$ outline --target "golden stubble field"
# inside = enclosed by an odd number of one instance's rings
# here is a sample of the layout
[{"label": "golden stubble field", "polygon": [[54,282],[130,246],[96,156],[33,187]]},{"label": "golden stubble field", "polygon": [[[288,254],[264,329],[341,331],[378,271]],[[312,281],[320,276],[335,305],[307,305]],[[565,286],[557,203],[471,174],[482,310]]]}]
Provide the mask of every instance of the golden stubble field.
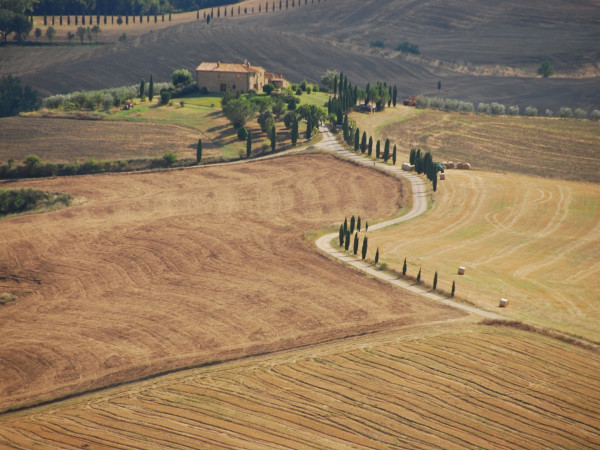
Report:
[{"label": "golden stubble field", "polygon": [[[68,192],[82,204],[51,213],[7,218],[0,221],[0,291],[16,293],[18,300],[0,309],[0,410],[29,404],[182,367],[270,351],[401,325],[454,318],[462,314],[448,308],[437,306],[362,276],[318,254],[304,238],[305,231],[337,223],[350,214],[379,218],[393,214],[402,202],[399,182],[323,155],[286,157],[248,164],[143,174],[89,176],[26,181],[10,185]],[[395,193],[385,197],[374,195],[382,191]]]},{"label": "golden stubble field", "polygon": [[597,448],[600,444],[600,363],[596,353],[526,331],[471,324],[461,320],[455,323],[409,326],[390,332],[378,333],[170,375],[0,418],[0,441],[6,445],[28,448],[51,445],[66,448],[96,447],[133,448],[197,447],[266,448],[476,448]]}]

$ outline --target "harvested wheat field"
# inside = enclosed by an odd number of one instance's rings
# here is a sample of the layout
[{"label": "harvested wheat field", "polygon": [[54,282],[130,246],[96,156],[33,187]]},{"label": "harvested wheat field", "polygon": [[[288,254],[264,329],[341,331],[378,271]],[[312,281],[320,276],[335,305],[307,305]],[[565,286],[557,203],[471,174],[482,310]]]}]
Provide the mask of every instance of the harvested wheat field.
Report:
[{"label": "harvested wheat field", "polygon": [[[77,160],[81,162],[89,158],[104,160],[138,159],[159,157],[168,151],[176,152],[180,158],[195,158],[199,133],[186,127],[167,124],[122,122],[120,123],[96,120],[78,120],[55,118],[33,118],[11,117],[0,119],[0,163],[4,163],[10,159],[21,162],[27,155],[35,154],[45,161],[55,163],[71,163]],[[214,149],[209,143],[205,156],[213,156],[221,154],[220,150]]]},{"label": "harvested wheat field", "polygon": [[[430,303],[367,278],[320,255],[304,237],[305,231],[340,222],[349,213],[381,218],[393,214],[402,203],[398,181],[323,155],[278,158],[249,164],[131,175],[100,175],[39,180],[10,184],[15,187],[29,187],[69,193],[82,201],[81,205],[45,214],[14,217],[1,220],[0,291],[16,294],[18,300],[0,309],[0,411],[174,369],[337,338],[363,332],[461,316],[457,311]],[[381,198],[374,193],[382,191],[398,193]]]},{"label": "harvested wheat field", "polygon": [[577,181],[600,182],[600,159],[597,154],[600,143],[600,124],[596,121],[534,117],[488,116],[484,115],[451,113],[429,110],[424,111],[406,107],[398,107],[379,119],[357,114],[353,115],[360,127],[374,131],[381,140],[388,138],[399,145],[399,151],[408,153],[411,147],[420,148],[424,151],[431,151],[437,161],[469,162],[475,168],[484,170],[514,172],[548,178],[556,178]]},{"label": "harvested wheat field", "polygon": [[[452,281],[456,280],[456,295],[488,310],[497,310],[500,297],[509,299],[509,307],[501,312],[505,316],[560,330],[600,342],[600,287],[597,282],[600,277],[600,217],[598,213],[600,184],[580,183],[489,172],[447,170],[445,182],[440,180],[433,207],[425,216],[373,234],[369,238],[369,245],[381,248],[381,262],[398,271],[402,270],[403,260],[407,258],[409,276],[415,277],[422,266],[422,280],[432,285],[435,270],[439,272],[438,288],[450,293]],[[457,276],[458,266],[466,266],[466,275]]]},{"label": "harvested wheat field", "polygon": [[54,445],[64,448],[107,446],[118,448],[214,447],[249,448],[390,448],[597,448],[600,444],[600,363],[595,352],[526,331],[457,322],[453,324],[406,327],[396,331],[373,334],[175,374],[81,397],[76,399],[0,418],[0,441],[6,445],[31,448],[37,445]]}]

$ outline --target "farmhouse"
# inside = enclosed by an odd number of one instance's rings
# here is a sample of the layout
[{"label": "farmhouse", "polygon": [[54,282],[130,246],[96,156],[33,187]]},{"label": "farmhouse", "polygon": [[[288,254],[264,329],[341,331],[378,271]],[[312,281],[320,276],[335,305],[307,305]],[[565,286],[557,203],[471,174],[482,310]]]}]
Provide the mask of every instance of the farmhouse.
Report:
[{"label": "farmhouse", "polygon": [[274,84],[276,88],[283,88],[288,86],[288,82],[281,74],[277,75],[267,72],[261,66],[254,66],[247,62],[243,64],[215,62],[203,62],[196,68],[197,84],[199,89],[205,88],[211,92],[218,92],[237,91],[246,92],[252,89],[260,92],[265,84],[270,83]]}]

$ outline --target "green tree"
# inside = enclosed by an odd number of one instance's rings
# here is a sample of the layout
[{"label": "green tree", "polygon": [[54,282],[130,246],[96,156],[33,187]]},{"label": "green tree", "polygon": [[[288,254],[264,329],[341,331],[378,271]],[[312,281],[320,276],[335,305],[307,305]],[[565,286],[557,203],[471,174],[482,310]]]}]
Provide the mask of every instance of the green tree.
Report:
[{"label": "green tree", "polygon": [[[323,122],[327,119],[327,113],[325,109],[316,105],[309,105],[305,104],[298,107],[296,111],[298,117],[307,121],[307,125],[310,118],[310,134],[312,134],[312,130],[317,127]],[[307,140],[308,138],[311,136],[307,136]]]},{"label": "green tree", "polygon": [[145,81],[142,79],[140,83],[139,92],[139,97],[143,102],[145,95]]},{"label": "green tree", "polygon": [[369,225],[368,222],[366,222],[365,227],[365,231],[369,231],[368,230]]},{"label": "green tree", "polygon": [[344,233],[348,232],[348,223],[347,218],[345,218],[343,226],[344,226]]},{"label": "green tree", "polygon": [[394,146],[392,155],[392,159],[393,165],[395,165],[397,160],[397,148],[395,144]]},{"label": "green tree", "polygon": [[396,107],[397,101],[397,88],[395,84],[393,88],[392,98],[392,102],[394,107]]},{"label": "green tree", "polygon": [[202,141],[201,137],[198,141],[197,146],[197,147],[196,157],[198,165],[201,161],[202,157]]},{"label": "green tree", "polygon": [[268,83],[263,86],[263,93],[264,91],[267,95],[271,95],[271,94],[275,89],[275,85],[271,83]]},{"label": "green tree", "polygon": [[403,264],[402,273],[403,276],[405,276],[407,272],[407,261],[405,257]]},{"label": "green tree", "polygon": [[355,233],[353,247],[353,254],[356,255],[357,255],[359,244],[359,242],[358,233]]},{"label": "green tree", "polygon": [[352,234],[354,232],[355,228],[356,220],[354,214],[351,218],[350,223],[350,233]]},{"label": "green tree", "polygon": [[151,74],[150,77],[148,94],[148,98],[150,102],[152,102],[154,94],[154,89],[153,74]]},{"label": "green tree", "polygon": [[368,156],[371,156],[372,154],[373,144],[373,140],[372,136],[369,137],[368,146]]},{"label": "green tree", "polygon": [[348,251],[350,242],[350,234],[349,230],[347,230],[345,236],[345,244],[344,248],[347,252]]},{"label": "green tree", "polygon": [[546,60],[540,66],[537,71],[538,74],[545,78],[549,77],[554,74],[554,70],[550,61]]},{"label": "green tree", "polygon": [[438,272],[436,271],[434,276],[433,285],[433,290],[435,291],[437,288],[438,276]]},{"label": "green tree", "polygon": [[377,265],[379,261],[379,248],[377,248],[375,256],[375,262],[374,260],[375,265]]},{"label": "green tree", "polygon": [[337,77],[339,76],[339,72],[329,69],[321,76],[320,80],[322,85],[326,88],[328,92],[332,92],[334,87],[334,79],[335,81],[335,86],[337,89]]},{"label": "green tree", "polygon": [[191,72],[186,69],[176,69],[171,75],[171,79],[174,86],[185,86],[193,83],[193,78]]},{"label": "green tree", "polygon": [[246,125],[246,123],[255,116],[258,109],[258,106],[244,97],[229,100],[223,107],[223,113],[236,129]]},{"label": "green tree", "polygon": [[343,225],[340,225],[339,234],[339,243],[340,247],[342,247],[344,243],[344,230]]},{"label": "green tree", "polygon": [[16,41],[20,43],[24,42],[29,34],[33,28],[33,23],[29,21],[29,20],[25,14],[16,13],[12,15],[12,19],[10,27],[14,33]]},{"label": "green tree", "polygon": [[56,30],[51,26],[49,27],[48,27],[45,34],[49,42],[52,42],[54,37],[56,33]]},{"label": "green tree", "polygon": [[246,144],[246,154],[247,158],[250,158],[252,149],[252,135],[251,130],[248,130],[248,132]]},{"label": "green tree", "polygon": [[453,281],[451,292],[451,297],[454,297],[455,293],[455,281]]},{"label": "green tree", "polygon": [[361,255],[363,261],[366,257],[368,244],[368,238],[366,235],[363,240],[362,250],[362,254]]},{"label": "green tree", "polygon": [[421,269],[420,267],[416,280],[417,284],[419,284],[421,280]]},{"label": "green tree", "polygon": [[361,219],[359,215],[357,219],[357,224],[356,228],[360,233],[361,227]]},{"label": "green tree", "polygon": [[310,116],[309,116],[306,121],[306,125],[307,125],[305,136],[307,140],[311,139],[313,127]]},{"label": "green tree", "polygon": [[15,13],[9,9],[0,8],[0,36],[5,44],[6,44],[8,36],[14,31],[14,19]]},{"label": "green tree", "polygon": [[38,27],[36,27],[34,31],[34,34],[35,36],[37,42],[42,35],[42,30]]},{"label": "green tree", "polygon": [[86,34],[86,30],[84,27],[80,26],[76,29],[76,36],[80,38],[80,41],[82,45]]},{"label": "green tree", "polygon": [[94,34],[94,38],[97,43],[98,37],[98,35],[101,31],[101,29],[99,25],[95,25],[91,28],[91,32]]},{"label": "green tree", "polygon": [[360,131],[358,127],[357,127],[355,132],[354,141],[354,151],[357,152],[358,152],[360,143]]},{"label": "green tree", "polygon": [[22,88],[20,78],[9,75],[0,78],[0,117],[13,116],[22,111],[29,111],[35,109],[38,104],[38,93],[28,85]]},{"label": "green tree", "polygon": [[381,155],[381,147],[380,140],[377,140],[376,147],[376,158],[379,159]]},{"label": "green tree", "polygon": [[240,127],[237,134],[238,140],[243,141],[245,141],[247,138],[248,131],[246,127],[245,126],[241,126],[243,127]]}]

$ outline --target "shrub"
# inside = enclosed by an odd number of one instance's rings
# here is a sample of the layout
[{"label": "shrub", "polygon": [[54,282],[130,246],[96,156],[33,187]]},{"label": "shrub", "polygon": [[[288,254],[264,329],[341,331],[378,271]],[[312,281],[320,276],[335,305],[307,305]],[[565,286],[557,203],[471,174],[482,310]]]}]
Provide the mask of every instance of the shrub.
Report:
[{"label": "shrub", "polygon": [[409,43],[408,41],[404,41],[396,47],[396,50],[401,52],[410,53],[418,55],[421,53],[419,48],[418,45]]},{"label": "shrub", "polygon": [[247,139],[248,131],[246,127],[244,126],[243,126],[239,128],[237,135],[239,140],[242,141],[246,140]]},{"label": "shrub", "polygon": [[591,118],[593,120],[600,120],[600,110],[596,109],[592,111]]},{"label": "shrub", "polygon": [[165,162],[167,166],[171,166],[176,162],[178,158],[177,154],[176,154],[172,152],[166,152],[162,157],[162,158]]},{"label": "shrub", "polygon": [[169,90],[165,89],[160,90],[161,104],[165,105],[169,103],[171,98],[171,94]]},{"label": "shrub", "polygon": [[271,83],[268,83],[263,86],[263,92],[264,92],[268,95],[270,95],[275,89],[275,85]]},{"label": "shrub", "polygon": [[271,111],[270,110],[266,110],[259,114],[258,119],[257,119],[261,129],[261,131],[265,132],[270,129],[274,122],[273,115]]},{"label": "shrub", "polygon": [[477,113],[480,114],[490,114],[491,110],[490,107],[490,105],[486,103],[480,103],[478,104]]},{"label": "shrub", "polygon": [[528,106],[525,110],[525,115],[530,117],[539,115],[538,114],[538,109],[532,106]]},{"label": "shrub", "polygon": [[571,108],[567,107],[561,107],[559,112],[559,116],[562,118],[571,118],[573,117],[573,113]]},{"label": "shrub", "polygon": [[577,108],[574,112],[574,117],[578,119],[583,119],[587,117],[587,111],[586,111],[581,108]]},{"label": "shrub", "polygon": [[511,115],[519,115],[520,109],[518,105],[513,105],[508,108],[508,114]]},{"label": "shrub", "polygon": [[552,110],[550,109],[546,109],[545,112],[545,116],[548,117],[552,117],[554,114]]},{"label": "shrub", "polygon": [[490,111],[492,115],[504,115],[505,113],[505,107],[504,105],[499,103],[493,102],[490,106]]},{"label": "shrub", "polygon": [[296,115],[295,111],[289,111],[284,115],[283,120],[284,124],[287,129],[290,129],[296,118]]},{"label": "shrub", "polygon": [[371,47],[382,48],[386,47],[385,46],[384,42],[380,40],[375,40],[377,41],[372,41],[370,44]]},{"label": "shrub", "polygon": [[176,69],[171,75],[172,82],[175,87],[181,86],[185,86],[190,84],[193,82],[193,78],[191,72],[186,69]]},{"label": "shrub", "polygon": [[301,96],[303,92],[301,88],[298,88],[295,93],[297,94],[295,95]]},{"label": "shrub", "polygon": [[307,86],[306,91],[307,94],[311,94],[312,91],[312,87],[311,86]]}]

